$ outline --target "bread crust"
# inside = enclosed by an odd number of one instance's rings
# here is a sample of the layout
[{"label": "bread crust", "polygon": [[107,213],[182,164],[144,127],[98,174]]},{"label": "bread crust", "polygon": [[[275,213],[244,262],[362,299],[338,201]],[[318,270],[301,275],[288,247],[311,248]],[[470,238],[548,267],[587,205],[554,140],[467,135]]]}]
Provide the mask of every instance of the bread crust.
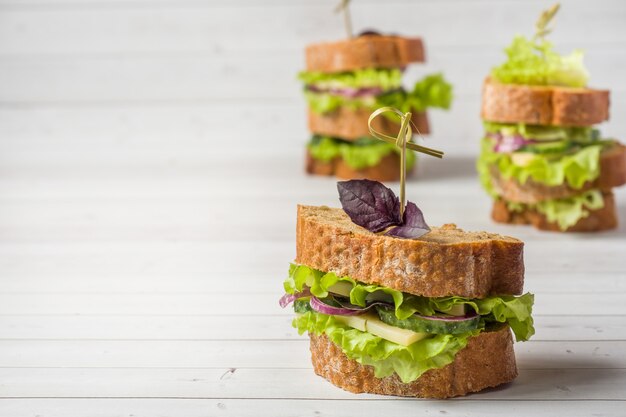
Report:
[{"label": "bread crust", "polygon": [[505,202],[500,199],[493,202],[492,215],[493,220],[500,223],[519,224],[530,224],[539,230],[559,232],[595,232],[614,229],[618,227],[618,220],[614,197],[611,192],[603,192],[604,203],[604,207],[598,210],[591,210],[588,216],[579,220],[576,224],[564,230],[560,229],[557,223],[548,221],[546,216],[534,209],[528,209],[521,212],[510,211]]},{"label": "bread crust", "polygon": [[495,166],[489,166],[492,184],[498,193],[504,200],[527,204],[534,204],[544,200],[565,198],[573,196],[592,189],[610,190],[612,188],[620,186],[626,183],[626,146],[618,143],[604,150],[600,155],[600,175],[595,181],[586,182],[581,189],[574,189],[566,183],[556,186],[550,186],[537,182],[530,177],[523,185],[514,179],[504,179]]},{"label": "bread crust", "polygon": [[[342,106],[332,112],[323,114],[317,113],[309,109],[308,114],[308,121],[309,129],[312,133],[320,135],[325,135],[351,141],[370,136],[368,125],[368,120],[373,110],[365,108],[352,109],[346,106]],[[392,121],[385,117],[377,117],[372,122],[372,126],[377,132],[396,137],[400,128],[400,124]],[[424,135],[430,133],[427,112],[417,112],[412,114],[411,120],[419,132]]]},{"label": "bread crust", "polygon": [[319,43],[308,45],[305,50],[306,65],[307,71],[315,71],[329,73],[336,72],[351,71],[368,68],[400,68],[416,62],[424,62],[425,58],[424,46],[421,38],[414,38],[393,36],[366,35],[340,41]]},{"label": "bread crust", "polygon": [[383,378],[375,378],[373,368],[350,359],[324,334],[318,336],[310,334],[310,347],[314,372],[337,386],[352,393],[364,393],[427,398],[447,398],[465,395],[512,381],[518,375],[510,329],[507,325],[502,325],[491,331],[485,331],[469,339],[467,347],[457,353],[453,362],[442,368],[429,370],[416,380],[410,383],[403,383],[396,374]]},{"label": "bread crust", "polygon": [[[351,167],[340,157],[334,159],[328,162],[317,160],[311,156],[310,152],[307,149],[306,158],[306,172],[315,175],[335,175],[337,178],[345,180],[356,179],[368,179],[383,182],[398,181],[400,176],[400,157],[397,153],[393,152],[383,157],[377,165],[360,169],[355,169]],[[409,176],[414,169],[414,167],[408,173]]]},{"label": "bread crust", "polygon": [[590,126],[608,120],[609,116],[609,91],[584,88],[574,88],[554,86],[538,86],[507,84],[500,84],[487,77],[483,85],[481,116],[484,120],[505,123],[522,123],[544,125],[575,126]]},{"label": "bread crust", "polygon": [[335,174],[335,168],[338,158],[336,158],[330,161],[323,161],[313,158],[309,150],[307,148],[306,152],[305,163],[305,169],[308,174],[316,175],[331,176]]},{"label": "bread crust", "polygon": [[372,233],[352,222],[342,209],[299,205],[297,220],[296,262],[326,272],[333,272],[365,283],[385,286],[408,293],[429,297],[457,296],[471,298],[483,298],[490,295],[510,295],[522,293],[524,272],[523,251],[523,241],[485,232],[466,232],[451,224],[432,228],[431,232],[418,239],[401,239]]}]

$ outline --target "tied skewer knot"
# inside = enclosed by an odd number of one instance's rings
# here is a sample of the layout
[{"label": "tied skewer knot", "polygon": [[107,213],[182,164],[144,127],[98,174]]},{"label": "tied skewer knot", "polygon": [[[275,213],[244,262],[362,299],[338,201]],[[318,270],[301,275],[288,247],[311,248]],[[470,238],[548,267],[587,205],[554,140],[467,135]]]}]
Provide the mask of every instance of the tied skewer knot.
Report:
[{"label": "tied skewer knot", "polygon": [[[393,107],[383,107],[374,111],[370,116],[368,120],[368,128],[371,135],[378,139],[388,143],[395,144],[400,150],[400,157],[401,161],[400,168],[400,219],[403,219],[405,204],[406,161],[406,150],[407,148],[436,157],[442,158],[444,153],[440,151],[418,145],[411,141],[413,132],[411,125],[414,127],[416,132],[421,136],[418,129],[411,120],[412,116],[410,112],[404,113]],[[389,112],[394,113],[399,117],[401,122],[399,131],[397,137],[390,136],[377,131],[372,126],[373,120],[380,115]]]}]

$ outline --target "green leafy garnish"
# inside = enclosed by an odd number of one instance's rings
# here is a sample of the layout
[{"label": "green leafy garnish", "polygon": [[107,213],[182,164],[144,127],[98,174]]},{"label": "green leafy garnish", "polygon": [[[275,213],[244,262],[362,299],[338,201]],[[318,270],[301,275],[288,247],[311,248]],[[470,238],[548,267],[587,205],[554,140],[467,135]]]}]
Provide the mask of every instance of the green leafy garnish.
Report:
[{"label": "green leafy garnish", "polygon": [[[328,162],[332,161],[335,157],[341,157],[347,165],[356,170],[376,166],[386,156],[393,152],[399,153],[399,149],[394,145],[371,138],[364,137],[352,142],[344,141],[324,136],[319,136],[315,135],[307,146],[310,153],[313,158],[321,161]],[[406,157],[407,169],[411,169],[415,164],[416,160],[416,156],[413,151],[407,150]]]},{"label": "green leafy garnish", "polygon": [[508,60],[501,65],[492,69],[491,76],[503,84],[552,85],[574,87],[584,87],[587,83],[589,75],[583,63],[583,51],[575,50],[569,55],[561,55],[553,50],[553,45],[544,37],[552,31],[548,26],[559,9],[559,5],[557,4],[542,12],[535,26],[536,32],[534,38],[530,39],[518,34],[505,50]]},{"label": "green leafy garnish", "polygon": [[584,87],[587,83],[589,75],[583,64],[583,52],[579,50],[573,51],[570,55],[562,56],[553,50],[553,45],[547,41],[536,42],[518,34],[514,39],[510,46],[505,49],[508,59],[501,65],[492,69],[491,75],[498,81],[505,84],[550,85],[574,87]]}]

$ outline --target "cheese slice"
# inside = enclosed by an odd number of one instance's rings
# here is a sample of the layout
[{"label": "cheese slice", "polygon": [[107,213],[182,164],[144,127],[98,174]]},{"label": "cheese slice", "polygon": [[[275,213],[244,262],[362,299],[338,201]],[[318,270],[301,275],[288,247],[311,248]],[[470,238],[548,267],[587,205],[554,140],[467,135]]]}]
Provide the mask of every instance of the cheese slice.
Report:
[{"label": "cheese slice", "polygon": [[510,154],[510,156],[512,163],[518,166],[523,167],[528,166],[531,162],[533,160],[536,158],[536,155],[532,153],[528,152],[514,152]]},{"label": "cheese slice", "polygon": [[457,304],[452,307],[449,311],[445,312],[446,314],[454,316],[465,316],[465,304]]},{"label": "cheese slice", "polygon": [[349,326],[361,331],[365,331],[389,341],[405,346],[412,344],[431,335],[427,333],[420,333],[390,325],[383,322],[375,315],[370,313],[356,316],[333,316],[339,321]]},{"label": "cheese slice", "polygon": [[410,345],[429,336],[427,333],[420,333],[409,330],[396,327],[383,322],[377,317],[373,317],[367,320],[366,325],[366,331],[382,338],[401,345],[406,346]]},{"label": "cheese slice", "polygon": [[351,327],[361,331],[365,332],[366,330],[367,315],[359,315],[355,316],[334,316],[337,320]]},{"label": "cheese slice", "polygon": [[350,296],[350,291],[352,290],[353,286],[350,282],[343,281],[339,281],[333,285],[328,288],[329,292],[343,296],[348,297]]}]

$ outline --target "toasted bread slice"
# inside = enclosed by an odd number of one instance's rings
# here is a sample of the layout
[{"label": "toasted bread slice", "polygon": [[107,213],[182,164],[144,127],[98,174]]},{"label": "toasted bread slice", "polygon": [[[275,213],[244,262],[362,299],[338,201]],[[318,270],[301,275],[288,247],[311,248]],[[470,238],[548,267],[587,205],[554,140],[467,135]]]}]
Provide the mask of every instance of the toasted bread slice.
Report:
[{"label": "toasted bread slice", "polygon": [[554,86],[538,86],[507,84],[498,83],[488,77],[483,85],[481,117],[485,120],[493,122],[567,126],[591,126],[609,119],[609,91],[584,88],[574,88]]},{"label": "toasted bread slice", "polygon": [[536,182],[530,178],[523,184],[513,179],[504,179],[496,167],[490,167],[491,181],[498,194],[504,199],[513,202],[528,204],[534,204],[543,200],[566,198],[583,192],[592,189],[608,190],[626,184],[626,146],[618,143],[603,150],[600,157],[600,175],[596,180],[585,183],[581,189],[574,189],[565,183],[557,186],[550,186]]},{"label": "toasted bread slice", "polygon": [[[316,113],[309,109],[308,116],[309,129],[313,134],[324,135],[353,141],[366,136],[370,136],[368,125],[368,120],[373,110],[363,108],[353,109],[343,106],[330,113],[322,114]],[[385,117],[378,117],[372,121],[372,127],[377,131],[381,133],[393,136],[397,135],[401,125]],[[417,112],[412,114],[411,120],[419,132],[423,135],[429,133],[429,126],[426,112]]]},{"label": "toasted bread slice", "polygon": [[305,169],[308,174],[316,175],[331,176],[335,174],[335,168],[337,163],[338,157],[330,161],[324,161],[313,158],[309,150],[307,148],[306,154],[305,165]]},{"label": "toasted bread slice", "polygon": [[393,152],[383,157],[377,165],[370,167],[359,169],[355,169],[349,166],[343,159],[339,157],[329,162],[315,160],[307,150],[306,159],[306,172],[310,174],[319,175],[334,175],[339,178],[344,180],[355,179],[368,179],[382,182],[395,181],[399,181],[400,177],[400,157],[397,153]]},{"label": "toasted bread slice", "polygon": [[310,347],[313,366],[316,373],[342,389],[355,393],[364,393],[429,398],[446,398],[464,395],[512,381],[518,375],[510,329],[507,325],[500,325],[489,331],[485,331],[469,339],[467,346],[457,353],[453,362],[442,368],[429,370],[416,380],[410,383],[403,383],[396,374],[382,378],[375,377],[373,368],[350,359],[324,334],[318,336],[310,334]]},{"label": "toasted bread slice", "polygon": [[603,192],[604,203],[604,207],[597,210],[589,210],[589,215],[581,219],[574,225],[565,230],[561,230],[556,222],[549,222],[545,215],[532,208],[529,208],[521,212],[509,210],[506,202],[500,199],[493,202],[492,216],[493,220],[500,223],[519,224],[530,224],[540,230],[562,232],[593,232],[614,229],[618,226],[618,219],[616,210],[614,197],[611,192]]},{"label": "toasted bread slice", "polygon": [[342,209],[299,205],[297,220],[296,262],[326,272],[333,272],[365,283],[385,286],[408,293],[429,297],[457,296],[472,298],[483,298],[489,295],[508,295],[521,294],[523,287],[524,268],[523,257],[523,242],[513,238],[485,232],[466,232],[451,224],[432,228],[431,232],[418,239],[400,239],[373,233],[353,223]]},{"label": "toasted bread slice", "polygon": [[328,73],[350,71],[368,68],[400,68],[415,62],[424,62],[425,58],[423,42],[420,38],[409,38],[394,36],[365,35],[345,40],[312,44],[305,49],[307,71],[315,71]]}]

